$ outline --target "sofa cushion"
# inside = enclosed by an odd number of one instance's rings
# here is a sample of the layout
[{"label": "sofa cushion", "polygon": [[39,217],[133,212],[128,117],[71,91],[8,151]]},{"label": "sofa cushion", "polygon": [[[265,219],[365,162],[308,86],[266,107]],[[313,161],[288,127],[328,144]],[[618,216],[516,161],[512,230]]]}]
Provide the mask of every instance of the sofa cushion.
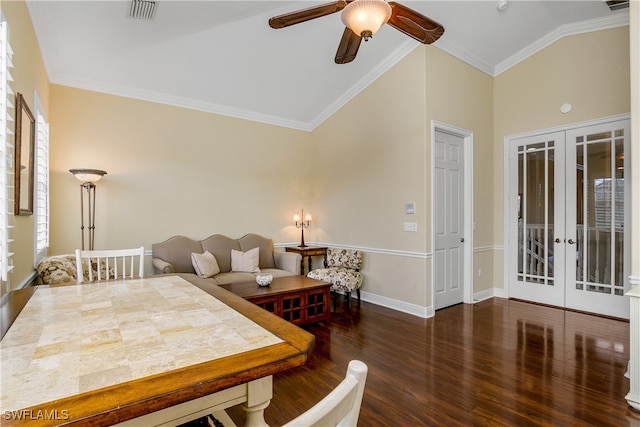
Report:
[{"label": "sofa cushion", "polygon": [[243,272],[228,272],[226,273],[220,273],[210,280],[215,280],[219,284],[239,283],[244,282],[252,282],[256,283],[256,287],[258,286],[255,280],[255,275],[251,273]]},{"label": "sofa cushion", "polygon": [[232,272],[242,272],[255,273],[260,272],[259,263],[259,248],[254,248],[246,252],[238,251],[232,249],[231,256]]},{"label": "sofa cushion", "polygon": [[250,233],[238,239],[237,240],[240,246],[240,250],[246,252],[251,249],[258,247],[260,256],[259,263],[260,268],[275,268],[275,263],[273,253],[274,249],[272,240],[259,235]]},{"label": "sofa cushion", "polygon": [[[269,268],[265,269],[261,268],[260,270],[262,274],[271,274],[274,278],[291,276],[296,274],[292,273],[291,271],[279,269],[280,268]],[[299,260],[298,263],[299,265]]]},{"label": "sofa cushion", "polygon": [[192,263],[197,275],[204,278],[208,278],[213,276],[219,273],[220,269],[214,256],[209,251],[205,251],[205,252],[201,254],[197,253],[191,253]]},{"label": "sofa cushion", "polygon": [[231,271],[231,251],[232,249],[240,251],[242,250],[237,240],[220,234],[216,234],[209,237],[201,242],[202,250],[200,251],[208,251],[213,254],[216,259],[221,272],[223,273]]},{"label": "sofa cushion", "polygon": [[[175,236],[163,242],[152,244],[152,250],[153,256],[161,259],[172,264],[176,273],[195,273],[191,259],[191,253],[200,253],[204,252],[201,243],[184,236]],[[216,254],[212,252],[215,256]]]}]

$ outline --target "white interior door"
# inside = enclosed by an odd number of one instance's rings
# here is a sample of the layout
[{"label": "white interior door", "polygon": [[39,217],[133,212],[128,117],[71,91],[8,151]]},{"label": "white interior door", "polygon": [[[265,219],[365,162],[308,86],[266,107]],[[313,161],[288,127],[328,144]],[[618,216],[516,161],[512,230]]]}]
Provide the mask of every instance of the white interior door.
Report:
[{"label": "white interior door", "polygon": [[464,138],[437,129],[435,133],[434,160],[434,189],[435,193],[434,204],[434,250],[433,254],[435,309],[439,309],[463,302],[464,294],[464,147]]},{"label": "white interior door", "polygon": [[624,153],[629,143],[629,119],[573,128],[565,131],[514,139],[509,146],[509,235],[513,237],[506,258],[509,266],[508,281],[510,297],[619,317],[629,318],[629,303],[623,293],[629,289],[628,276],[629,254],[628,231],[625,239],[624,218],[628,216],[629,184],[624,181],[625,161]]}]

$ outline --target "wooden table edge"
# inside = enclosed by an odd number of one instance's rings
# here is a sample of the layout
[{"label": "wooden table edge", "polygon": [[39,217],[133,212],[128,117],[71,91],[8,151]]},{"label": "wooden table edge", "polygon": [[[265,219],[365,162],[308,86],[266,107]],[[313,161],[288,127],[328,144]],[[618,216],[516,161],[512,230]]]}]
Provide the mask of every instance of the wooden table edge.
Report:
[{"label": "wooden table edge", "polygon": [[[30,411],[34,414],[42,413],[59,414],[64,410],[68,412],[69,419],[38,419],[38,426],[78,425],[107,426],[134,418],[256,379],[268,376],[306,363],[315,343],[315,336],[237,296],[213,283],[192,274],[169,274],[163,276],[180,276],[285,341],[265,348],[278,357],[262,365],[254,366],[263,357],[264,348],[250,351],[219,359],[190,366],[117,385],[99,389],[66,398],[43,403],[18,411]],[[25,425],[34,422],[30,420],[7,419],[1,413],[3,426]],[[12,302],[22,305],[20,311],[28,300],[21,297]],[[33,295],[34,290],[28,294]]]}]

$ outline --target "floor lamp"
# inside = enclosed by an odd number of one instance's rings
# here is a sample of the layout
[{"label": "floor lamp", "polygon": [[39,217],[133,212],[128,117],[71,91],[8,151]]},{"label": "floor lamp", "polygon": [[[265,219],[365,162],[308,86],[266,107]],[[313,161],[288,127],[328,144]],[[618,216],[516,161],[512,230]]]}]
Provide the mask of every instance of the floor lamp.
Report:
[{"label": "floor lamp", "polygon": [[81,249],[85,251],[85,191],[86,195],[88,234],[88,250],[94,250],[95,214],[95,195],[96,187],[95,183],[103,177],[107,172],[95,169],[71,169],[69,170],[81,183],[80,191],[81,209]]}]

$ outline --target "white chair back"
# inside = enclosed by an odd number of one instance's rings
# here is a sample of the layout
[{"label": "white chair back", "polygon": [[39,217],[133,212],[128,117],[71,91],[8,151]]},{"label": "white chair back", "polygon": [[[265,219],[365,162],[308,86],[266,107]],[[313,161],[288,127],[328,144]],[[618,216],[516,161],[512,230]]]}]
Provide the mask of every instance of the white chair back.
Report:
[{"label": "white chair back", "polygon": [[368,368],[366,364],[357,360],[352,360],[349,364],[345,378],[332,392],[311,408],[282,427],[298,427],[302,426],[309,427],[320,426],[324,427],[328,426],[353,427],[357,426],[364,390]]},{"label": "white chair back", "polygon": [[106,250],[82,250],[78,249],[75,251],[77,276],[77,282],[82,284],[85,280],[85,271],[87,276],[86,278],[89,282],[119,279],[136,278],[140,278],[144,276],[144,247],[130,249]]}]

